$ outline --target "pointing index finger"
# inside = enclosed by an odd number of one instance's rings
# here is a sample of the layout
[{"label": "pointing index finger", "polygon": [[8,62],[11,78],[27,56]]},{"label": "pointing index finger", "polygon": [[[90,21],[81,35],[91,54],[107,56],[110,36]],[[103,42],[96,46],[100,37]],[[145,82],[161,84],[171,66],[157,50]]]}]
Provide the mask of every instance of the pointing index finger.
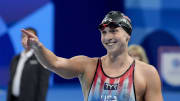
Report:
[{"label": "pointing index finger", "polygon": [[30,32],[24,29],[20,30],[29,37],[37,38],[36,37],[36,36]]}]

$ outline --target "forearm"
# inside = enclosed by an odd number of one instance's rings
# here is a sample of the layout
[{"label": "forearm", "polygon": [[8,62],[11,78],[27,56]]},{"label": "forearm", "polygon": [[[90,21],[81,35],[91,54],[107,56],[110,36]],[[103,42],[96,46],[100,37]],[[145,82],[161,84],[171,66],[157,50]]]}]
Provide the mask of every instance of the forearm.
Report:
[{"label": "forearm", "polygon": [[72,59],[67,59],[60,57],[58,57],[53,53],[49,50],[43,46],[43,44],[39,41],[38,37],[33,34],[32,33],[25,30],[22,30],[22,31],[26,36],[27,34],[28,39],[23,42],[23,45],[29,49],[33,49],[37,58],[42,65],[46,68],[56,73],[65,77],[69,76],[72,77],[76,75],[80,72],[82,72],[80,68],[83,68],[81,67],[79,62],[74,60],[74,63]]},{"label": "forearm", "polygon": [[38,60],[45,68],[52,69],[56,67],[56,62],[58,59],[57,60],[58,57],[48,49],[44,47],[42,43],[39,43],[39,45],[33,45],[33,47],[32,47]]},{"label": "forearm", "polygon": [[45,68],[50,70],[54,72],[64,78],[69,79],[75,77],[76,77],[80,74],[83,73],[82,64],[79,60],[81,59],[79,58],[80,59],[76,58],[66,59],[67,58],[57,57],[56,55],[46,48],[39,42],[37,46],[37,44],[33,44],[31,48],[34,49],[35,54],[38,60]]}]

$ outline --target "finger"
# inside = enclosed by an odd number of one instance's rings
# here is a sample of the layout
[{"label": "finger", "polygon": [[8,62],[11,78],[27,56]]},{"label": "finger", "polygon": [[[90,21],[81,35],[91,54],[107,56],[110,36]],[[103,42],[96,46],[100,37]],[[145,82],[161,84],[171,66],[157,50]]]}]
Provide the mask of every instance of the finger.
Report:
[{"label": "finger", "polygon": [[31,42],[35,42],[37,41],[33,38],[29,38],[29,41]]},{"label": "finger", "polygon": [[37,38],[34,34],[24,29],[20,30],[23,31],[21,32],[25,34],[29,37]]}]

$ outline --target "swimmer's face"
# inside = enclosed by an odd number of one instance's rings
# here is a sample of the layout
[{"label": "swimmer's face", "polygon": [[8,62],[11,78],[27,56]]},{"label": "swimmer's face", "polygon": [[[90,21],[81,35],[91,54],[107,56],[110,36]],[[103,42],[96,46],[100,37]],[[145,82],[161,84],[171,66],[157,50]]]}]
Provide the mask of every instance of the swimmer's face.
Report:
[{"label": "swimmer's face", "polygon": [[101,34],[101,39],[102,43],[107,50],[107,51],[111,53],[112,52],[116,52],[120,53],[124,52],[127,47],[130,36],[120,27],[114,28],[105,27],[104,30],[100,30]]}]

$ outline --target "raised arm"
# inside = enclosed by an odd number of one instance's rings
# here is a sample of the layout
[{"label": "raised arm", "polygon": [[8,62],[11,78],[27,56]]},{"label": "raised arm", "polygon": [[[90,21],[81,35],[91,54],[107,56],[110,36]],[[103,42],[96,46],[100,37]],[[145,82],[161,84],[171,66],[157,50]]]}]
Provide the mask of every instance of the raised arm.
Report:
[{"label": "raised arm", "polygon": [[62,77],[67,78],[71,78],[76,77],[84,73],[85,63],[86,65],[88,64],[87,62],[89,58],[85,56],[77,56],[70,59],[68,59],[56,56],[56,55],[46,48],[44,46],[39,40],[37,36],[36,36],[30,32],[26,31],[27,30],[22,29],[23,34],[27,35],[28,39],[27,42],[24,43],[27,48],[30,48],[34,50],[36,56],[42,65],[46,68],[56,73]]},{"label": "raised arm", "polygon": [[146,85],[147,83],[146,88],[145,97],[145,101],[163,101],[163,99],[161,89],[161,83],[157,70],[153,67],[151,68],[150,66],[149,71],[146,76],[146,83],[147,81]]}]

